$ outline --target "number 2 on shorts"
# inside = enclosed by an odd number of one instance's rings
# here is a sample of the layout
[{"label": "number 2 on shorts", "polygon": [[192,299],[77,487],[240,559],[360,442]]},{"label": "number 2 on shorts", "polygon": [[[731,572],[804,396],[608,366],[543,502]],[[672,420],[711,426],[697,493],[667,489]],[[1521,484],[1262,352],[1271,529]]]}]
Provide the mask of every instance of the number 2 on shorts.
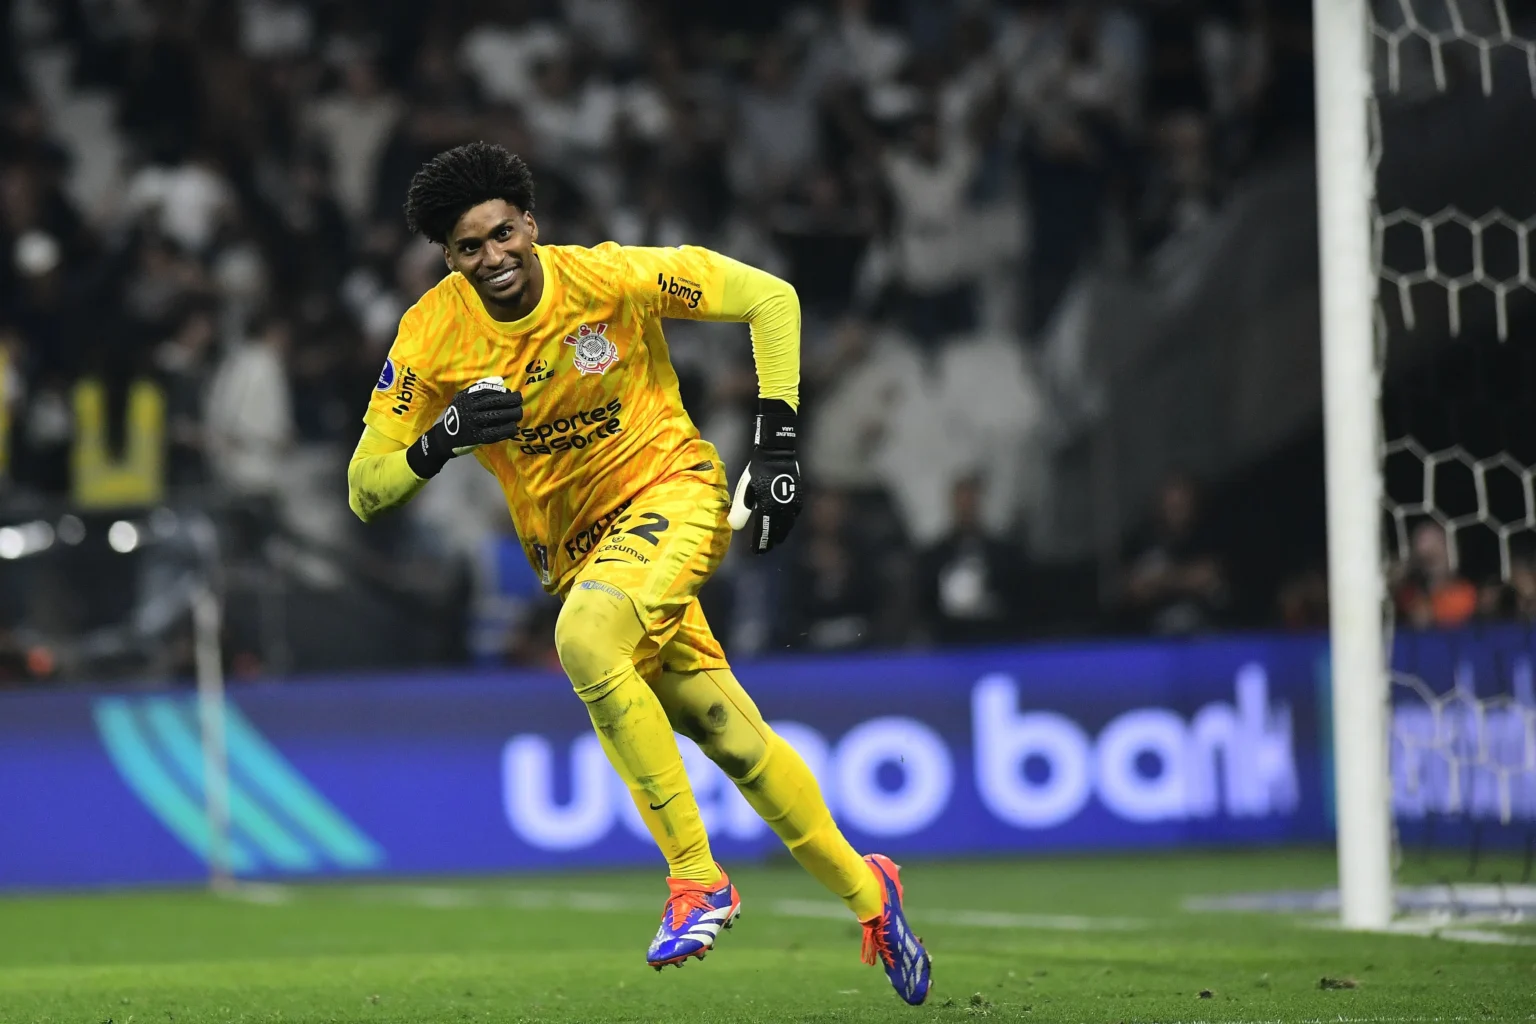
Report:
[{"label": "number 2 on shorts", "polygon": [[639,525],[633,526],[624,531],[625,534],[641,537],[653,546],[659,546],[658,535],[667,529],[670,525],[669,519],[659,514],[652,512],[639,513],[640,518],[647,521]]}]

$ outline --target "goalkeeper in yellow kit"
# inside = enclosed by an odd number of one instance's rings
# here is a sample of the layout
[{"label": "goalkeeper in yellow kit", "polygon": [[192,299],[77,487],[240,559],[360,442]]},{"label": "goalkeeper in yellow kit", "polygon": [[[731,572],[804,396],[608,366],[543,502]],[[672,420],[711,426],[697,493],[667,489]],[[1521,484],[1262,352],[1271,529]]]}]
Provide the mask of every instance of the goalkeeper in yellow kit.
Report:
[{"label": "goalkeeper in yellow kit", "polygon": [[[770,729],[733,674],[697,603],[698,592],[725,556],[733,528],[742,529],[759,555],[785,538],[800,505],[796,426],[800,316],[794,289],[766,273],[702,248],[585,247],[537,245],[532,178],[523,161],[496,145],[475,143],[440,153],[413,177],[405,209],[410,228],[443,247],[450,273],[406,312],[364,418],[367,425],[348,469],[351,508],[365,521],[412,498],[452,457],[470,453],[500,482],[525,552],[546,589],[564,601],[555,632],[557,653],[613,764],[667,861],[669,896],[646,962],[658,968],[704,955],[740,912],[740,896],[714,858],[672,731],[693,737],[814,877],[843,900],[864,926],[864,960],[881,964],[903,1000],[921,1004],[930,986],[929,957],[905,921],[897,866],[881,854],[861,857],[843,837],[802,757]],[[732,496],[718,453],[698,433],[682,406],[660,321],[665,317],[749,323],[761,390],[754,453]]]}]

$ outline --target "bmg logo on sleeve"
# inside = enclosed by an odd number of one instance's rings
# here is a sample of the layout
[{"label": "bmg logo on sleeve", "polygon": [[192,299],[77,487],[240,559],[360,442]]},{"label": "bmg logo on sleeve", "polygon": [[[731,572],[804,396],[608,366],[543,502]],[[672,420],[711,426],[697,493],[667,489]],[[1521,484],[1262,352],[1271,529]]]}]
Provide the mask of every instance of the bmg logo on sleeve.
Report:
[{"label": "bmg logo on sleeve", "polygon": [[420,383],[420,378],[414,369],[409,366],[405,366],[400,377],[399,388],[396,396],[397,400],[391,411],[398,416],[402,416],[406,414],[415,400]]},{"label": "bmg logo on sleeve", "polygon": [[659,291],[663,295],[681,299],[687,304],[690,309],[696,309],[700,304],[702,297],[702,288],[696,282],[667,275],[659,272],[657,280]]}]

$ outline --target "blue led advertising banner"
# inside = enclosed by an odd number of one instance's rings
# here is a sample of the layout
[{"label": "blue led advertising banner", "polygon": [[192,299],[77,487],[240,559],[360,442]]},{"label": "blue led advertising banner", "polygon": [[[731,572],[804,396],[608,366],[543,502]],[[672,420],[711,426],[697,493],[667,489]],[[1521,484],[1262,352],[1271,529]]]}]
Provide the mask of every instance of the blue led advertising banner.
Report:
[{"label": "blue led advertising banner", "polygon": [[[1318,638],[1241,637],[1221,640],[1006,648],[941,655],[785,659],[744,663],[737,672],[771,723],[809,761],[846,833],[857,847],[900,855],[969,855],[1325,840],[1330,834],[1326,645]],[[506,672],[306,680],[233,687],[226,720],[232,867],[243,877],[473,873],[576,866],[661,864],[567,681],[550,673]],[[197,702],[190,692],[67,691],[0,694],[0,889],[183,882],[204,879],[209,843]],[[777,841],[723,776],[687,739],[679,740],[720,859],[761,859]],[[1509,676],[1510,659],[1480,642],[1425,647],[1420,660],[1448,679],[1481,657],[1485,675]],[[1455,769],[1436,774],[1421,757],[1420,785],[1399,784],[1400,811],[1423,813],[1443,798]],[[1517,799],[1532,799],[1536,773],[1513,773]],[[1442,728],[1433,715],[1411,727],[1432,732]],[[1530,709],[1515,702],[1511,730]]]}]

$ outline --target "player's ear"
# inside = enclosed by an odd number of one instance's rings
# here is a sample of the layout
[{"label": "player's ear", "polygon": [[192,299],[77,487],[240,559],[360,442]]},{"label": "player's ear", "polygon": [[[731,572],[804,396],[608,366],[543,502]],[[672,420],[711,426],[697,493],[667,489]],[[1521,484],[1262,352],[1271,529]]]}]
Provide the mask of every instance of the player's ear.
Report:
[{"label": "player's ear", "polygon": [[448,270],[451,272],[456,269],[454,265],[451,252],[446,243],[442,248],[443,257]]},{"label": "player's ear", "polygon": [[523,213],[529,233],[531,242],[537,242],[538,238],[538,226],[532,214],[527,212]]}]

